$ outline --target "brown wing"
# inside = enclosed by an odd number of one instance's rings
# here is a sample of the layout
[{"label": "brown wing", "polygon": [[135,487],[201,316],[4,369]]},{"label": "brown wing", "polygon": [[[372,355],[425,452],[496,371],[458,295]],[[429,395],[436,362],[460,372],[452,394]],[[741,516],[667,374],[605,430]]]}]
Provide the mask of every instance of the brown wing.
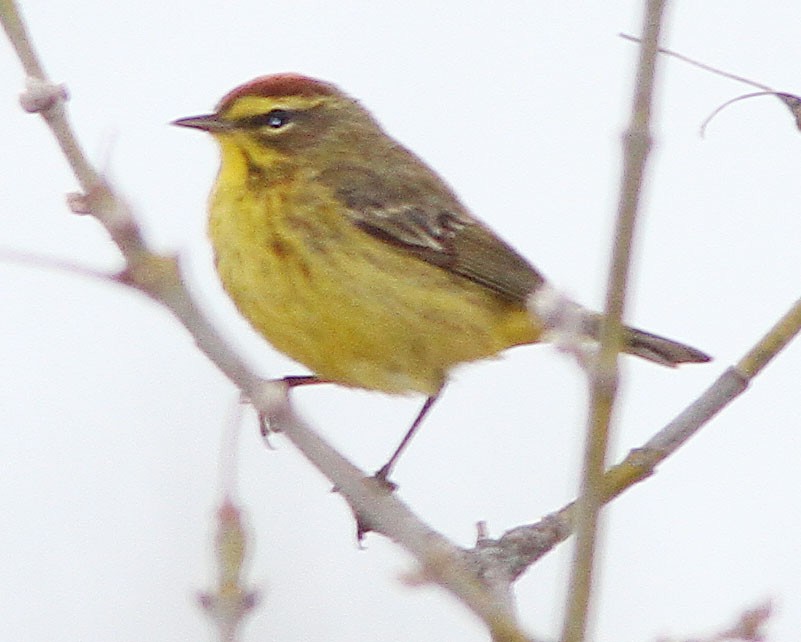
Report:
[{"label": "brown wing", "polygon": [[387,177],[365,168],[339,164],[321,173],[320,178],[347,207],[347,214],[355,224],[368,233],[405,250],[423,260],[489,288],[509,300],[523,302],[529,294],[544,282],[544,278],[520,255],[485,226],[470,216],[446,186],[427,170],[421,175],[422,166],[411,167],[408,173],[396,165],[398,171]]}]

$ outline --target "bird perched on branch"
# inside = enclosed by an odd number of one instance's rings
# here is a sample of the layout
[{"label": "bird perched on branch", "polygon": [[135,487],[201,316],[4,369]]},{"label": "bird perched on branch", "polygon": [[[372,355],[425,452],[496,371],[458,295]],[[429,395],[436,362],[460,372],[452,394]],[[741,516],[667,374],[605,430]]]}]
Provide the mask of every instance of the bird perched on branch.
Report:
[{"label": "bird perched on branch", "polygon": [[[211,114],[179,119],[174,124],[209,132],[219,144],[223,159],[209,205],[209,233],[221,282],[241,313],[274,347],[312,370],[313,376],[287,379],[289,383],[329,382],[388,393],[422,393],[427,399],[401,449],[441,391],[455,365],[488,357],[517,345],[535,343],[545,338],[545,323],[527,308],[530,297],[545,287],[545,278],[522,256],[467,210],[449,186],[418,157],[389,136],[363,106],[331,84],[292,73],[259,77],[230,91]],[[689,346],[633,328],[623,328],[622,350],[666,366],[710,360],[706,354]],[[601,317],[586,310],[580,327],[588,338],[597,338]],[[398,452],[378,474],[386,478]]]}]

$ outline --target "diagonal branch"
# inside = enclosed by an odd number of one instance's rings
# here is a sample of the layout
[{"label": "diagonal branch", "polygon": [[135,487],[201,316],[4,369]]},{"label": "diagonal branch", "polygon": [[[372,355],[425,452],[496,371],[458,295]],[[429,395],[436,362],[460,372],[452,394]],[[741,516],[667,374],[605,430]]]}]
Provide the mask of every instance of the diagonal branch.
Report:
[{"label": "diagonal branch", "polygon": [[[662,462],[672,455],[724,408],[747,389],[751,382],[801,330],[801,299],[798,299],[761,339],[732,367],[727,368],[697,399],[640,447],[632,450],[622,461],[609,469],[603,475],[600,492],[603,504],[608,503],[636,484],[651,476]],[[478,555],[491,556],[495,564],[505,565],[507,575],[512,582],[543,556],[575,532],[576,504],[572,502],[534,524],[524,525],[509,530],[498,540],[483,539],[475,550]]]},{"label": "diagonal branch", "polygon": [[335,450],[292,411],[285,384],[261,381],[226,343],[203,314],[184,284],[177,258],[153,252],[148,246],[130,207],[86,159],[68,121],[64,104],[67,93],[47,80],[13,0],[0,0],[0,20],[28,75],[28,92],[23,95],[23,107],[40,114],[55,136],[83,191],[82,195],[69,197],[73,210],[96,218],[108,232],[126,260],[125,270],[114,278],[119,283],[135,288],[169,309],[192,335],[198,346],[252,402],[315,466],[335,484],[360,521],[395,541],[418,561],[426,578],[447,589],[484,621],[497,642],[525,642],[529,639],[519,627],[508,595],[490,589],[466,562],[464,552],[428,526],[394,495],[372,480]]}]

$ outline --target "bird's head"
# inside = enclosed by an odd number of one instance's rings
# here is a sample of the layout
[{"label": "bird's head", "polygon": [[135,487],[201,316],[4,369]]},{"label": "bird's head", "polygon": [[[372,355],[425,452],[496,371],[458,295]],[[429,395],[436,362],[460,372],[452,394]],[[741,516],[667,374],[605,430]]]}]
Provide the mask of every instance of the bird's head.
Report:
[{"label": "bird's head", "polygon": [[340,156],[366,150],[383,138],[381,129],[366,109],[332,84],[300,75],[286,73],[257,78],[234,89],[222,98],[214,113],[175,120],[172,124],[202,130],[211,133],[222,147],[224,163],[228,154],[245,154],[250,162],[265,167],[283,162],[302,161],[317,161],[321,155],[330,162]]}]

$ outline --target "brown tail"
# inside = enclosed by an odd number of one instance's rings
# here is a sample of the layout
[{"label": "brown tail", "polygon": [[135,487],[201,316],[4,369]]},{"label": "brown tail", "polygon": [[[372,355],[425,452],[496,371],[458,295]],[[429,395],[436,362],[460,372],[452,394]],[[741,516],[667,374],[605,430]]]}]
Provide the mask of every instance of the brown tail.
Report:
[{"label": "brown tail", "polygon": [[[625,327],[622,351],[665,366],[674,367],[683,363],[702,363],[710,361],[711,357],[702,351],[664,337],[633,328]],[[587,335],[597,339],[600,333],[601,315],[590,312],[583,319],[583,330]]]},{"label": "brown tail", "polygon": [[666,366],[673,367],[683,363],[701,363],[710,361],[711,357],[703,352],[681,343],[656,335],[633,328],[625,328],[623,351]]}]

